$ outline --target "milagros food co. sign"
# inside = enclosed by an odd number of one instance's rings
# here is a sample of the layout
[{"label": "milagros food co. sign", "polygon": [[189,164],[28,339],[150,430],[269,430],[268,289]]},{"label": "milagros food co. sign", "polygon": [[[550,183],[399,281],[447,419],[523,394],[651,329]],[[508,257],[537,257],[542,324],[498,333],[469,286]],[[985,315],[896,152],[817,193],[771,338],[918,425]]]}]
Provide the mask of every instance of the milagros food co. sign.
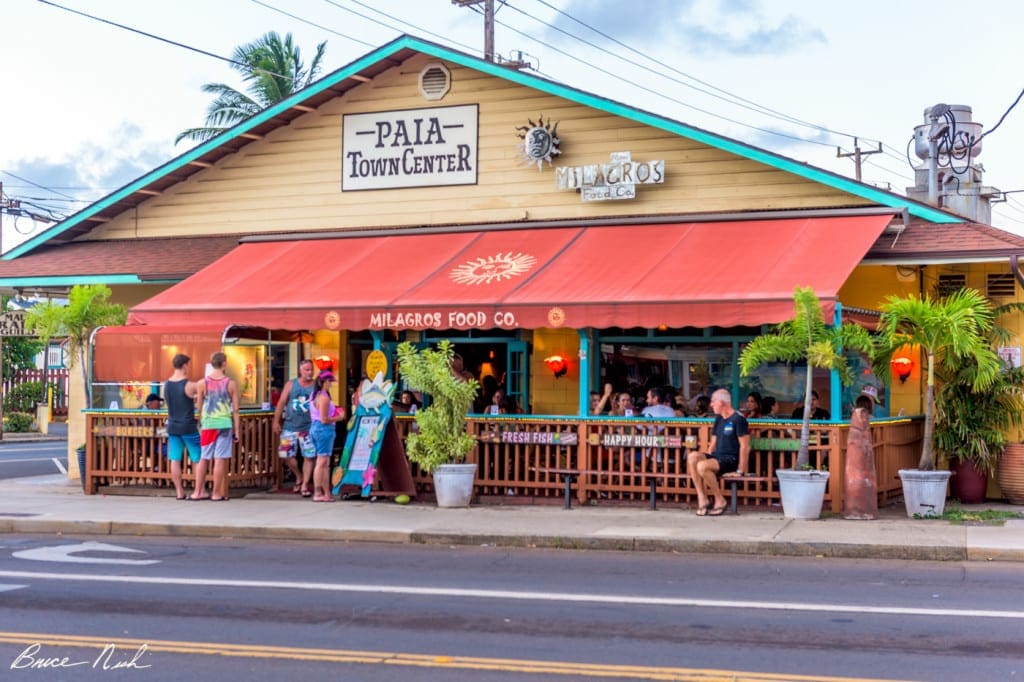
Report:
[{"label": "milagros food co. sign", "polygon": [[342,191],[451,185],[476,184],[478,152],[478,105],[458,106],[355,114],[343,116]]}]

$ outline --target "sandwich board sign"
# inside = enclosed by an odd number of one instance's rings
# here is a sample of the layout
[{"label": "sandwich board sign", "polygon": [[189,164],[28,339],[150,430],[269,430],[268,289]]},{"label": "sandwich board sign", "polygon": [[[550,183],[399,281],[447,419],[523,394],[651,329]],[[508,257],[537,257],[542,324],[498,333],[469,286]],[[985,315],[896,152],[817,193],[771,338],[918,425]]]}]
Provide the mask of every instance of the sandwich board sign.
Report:
[{"label": "sandwich board sign", "polygon": [[391,402],[395,387],[391,381],[384,381],[382,372],[378,372],[373,380],[365,379],[359,388],[359,399],[350,423],[345,445],[339,464],[332,473],[333,494],[341,494],[343,489],[358,490],[360,496],[366,498],[373,494],[377,496],[415,495],[415,488],[402,442],[392,419]]}]

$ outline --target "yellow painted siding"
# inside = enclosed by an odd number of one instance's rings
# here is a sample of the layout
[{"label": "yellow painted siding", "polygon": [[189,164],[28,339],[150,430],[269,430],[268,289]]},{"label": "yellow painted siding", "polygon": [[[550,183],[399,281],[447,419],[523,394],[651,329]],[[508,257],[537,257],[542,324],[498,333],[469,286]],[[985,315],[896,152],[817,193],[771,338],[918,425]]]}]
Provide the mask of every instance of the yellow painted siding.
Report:
[{"label": "yellow painted siding", "polygon": [[[428,60],[419,56],[282,127],[227,158],[89,233],[84,239],[147,237],[253,232],[329,230],[364,227],[450,224],[611,216],[868,205],[868,201],[677,136],[468,69],[452,66],[452,91],[440,102],[426,102],[417,91],[418,72]],[[477,103],[480,107],[478,185],[348,192],[341,192],[341,135],[343,114]],[[582,203],[577,192],[556,190],[553,169],[521,165],[515,128],[540,115],[557,123],[563,151],[555,164],[565,166],[607,162],[611,152],[631,151],[635,160],[659,158],[666,161],[666,183],[638,187],[635,201]]]},{"label": "yellow painted siding", "polygon": [[[533,351],[530,360],[532,410],[536,414],[559,414],[572,415],[578,413],[578,397],[580,377],[578,356],[579,348],[579,338],[576,331],[563,329],[537,329],[533,335]],[[543,361],[544,358],[556,354],[561,355],[568,359],[568,370],[565,376],[556,379]]]},{"label": "yellow painted siding", "polygon": [[[1012,275],[1008,262],[984,263],[914,267],[867,265],[858,266],[838,293],[843,305],[879,310],[889,295],[904,296],[914,294],[935,296],[940,275],[963,275],[965,285],[988,295],[988,274]],[[912,374],[904,384],[894,379],[890,387],[891,399],[891,414],[895,415],[902,408],[906,414],[920,414],[924,412],[921,358],[917,358]],[[1012,312],[1000,319],[1000,324],[1008,329],[1012,336],[1008,346],[1024,346],[1024,314]],[[1020,283],[1015,283],[1013,297],[996,297],[992,299],[997,305],[1024,302]]]}]

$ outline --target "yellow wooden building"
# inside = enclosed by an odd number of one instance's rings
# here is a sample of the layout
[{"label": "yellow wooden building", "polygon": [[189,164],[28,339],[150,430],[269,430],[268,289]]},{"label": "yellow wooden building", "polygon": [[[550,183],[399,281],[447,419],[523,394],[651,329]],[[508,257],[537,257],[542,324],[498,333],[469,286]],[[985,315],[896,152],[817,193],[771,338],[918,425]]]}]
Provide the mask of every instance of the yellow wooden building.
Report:
[{"label": "yellow wooden building", "polygon": [[[790,317],[793,287],[813,286],[830,316],[869,322],[885,296],[966,284],[1006,300],[1020,298],[1016,255],[1024,251],[1024,239],[937,208],[675,120],[412,37],[400,37],[215,138],[169,161],[12,250],[0,259],[0,287],[9,292],[60,292],[77,283],[106,283],[130,310],[131,335],[178,339],[187,333],[212,335],[213,343],[264,336],[259,352],[240,356],[253,367],[252,407],[269,400],[272,383],[293,374],[297,355],[326,356],[358,380],[366,353],[404,339],[424,342],[451,337],[477,377],[492,376],[530,414],[586,415],[588,391],[607,383],[649,385],[657,378],[691,400],[709,384],[729,386],[737,397],[753,385],[741,383],[734,361],[743,344],[767,325]],[[169,373],[170,341],[147,366],[109,370],[97,383],[155,384]],[[884,402],[888,411],[920,412],[919,372],[895,384]],[[855,391],[824,375],[818,385],[837,419]],[[799,399],[781,368],[758,385],[774,387],[790,405]],[[559,377],[544,362],[556,355],[567,361]],[[110,394],[97,391],[92,407],[107,407]],[[71,423],[71,447],[81,441],[81,426]],[[100,332],[97,343],[125,334]]]}]

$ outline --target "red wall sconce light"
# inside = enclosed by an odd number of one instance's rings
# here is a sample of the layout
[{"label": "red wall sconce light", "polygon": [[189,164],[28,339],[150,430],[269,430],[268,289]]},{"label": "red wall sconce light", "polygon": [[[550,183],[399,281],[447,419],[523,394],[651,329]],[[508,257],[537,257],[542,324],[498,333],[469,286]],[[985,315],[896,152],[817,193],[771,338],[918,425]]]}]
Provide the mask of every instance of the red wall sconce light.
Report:
[{"label": "red wall sconce light", "polygon": [[559,378],[565,375],[568,369],[568,364],[566,359],[560,355],[554,355],[544,358],[544,362],[549,369],[553,372],[555,378]]},{"label": "red wall sconce light", "polygon": [[313,362],[316,368],[321,372],[327,370],[333,371],[335,363],[333,359],[328,355],[324,354],[325,355],[320,355],[313,358]]},{"label": "red wall sconce light", "polygon": [[905,383],[912,373],[914,361],[907,351],[899,351],[890,359],[890,367],[893,375],[899,379],[901,383]]}]

